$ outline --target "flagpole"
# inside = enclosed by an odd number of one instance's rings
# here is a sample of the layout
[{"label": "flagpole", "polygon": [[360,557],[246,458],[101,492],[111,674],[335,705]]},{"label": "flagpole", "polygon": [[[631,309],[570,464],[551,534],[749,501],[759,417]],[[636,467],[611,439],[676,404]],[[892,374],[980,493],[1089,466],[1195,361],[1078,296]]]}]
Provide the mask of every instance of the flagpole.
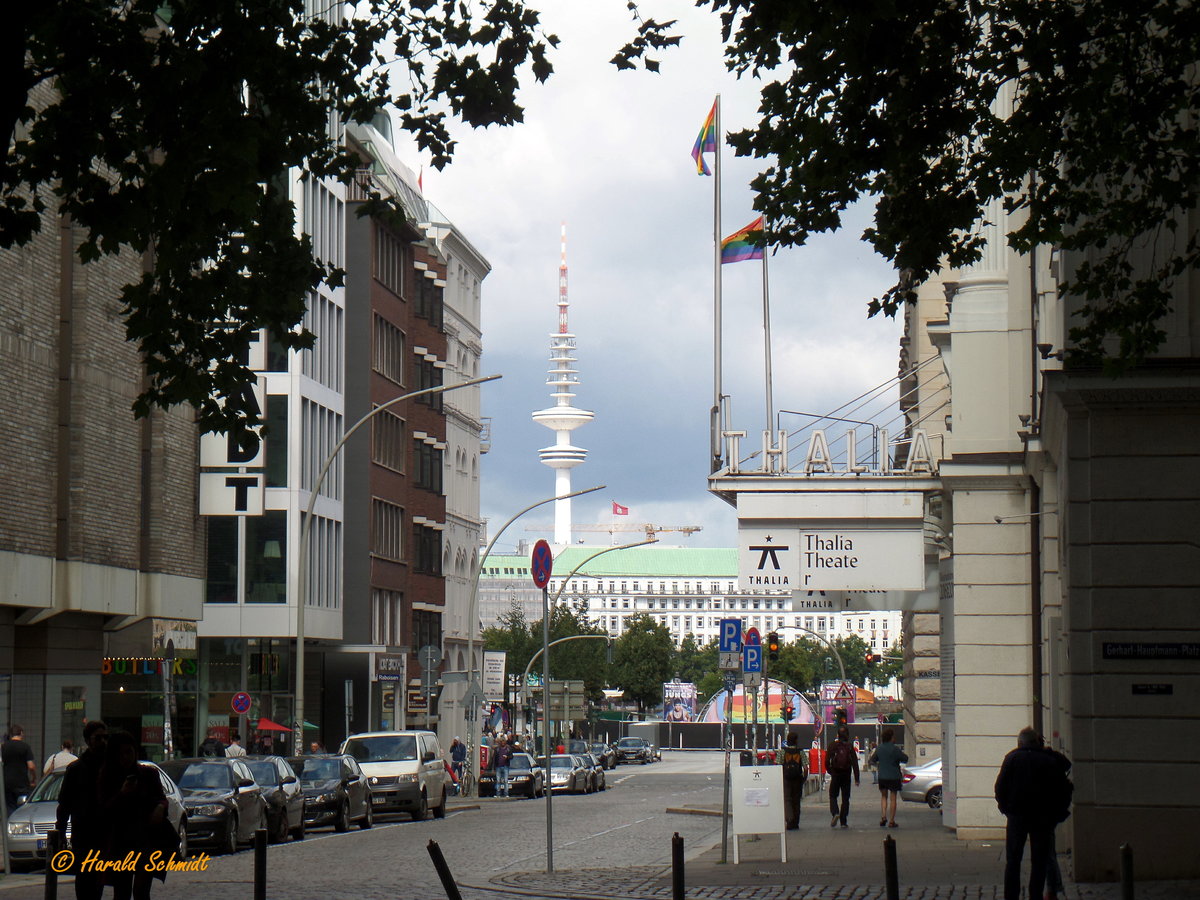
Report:
[{"label": "flagpole", "polygon": [[722,331],[723,327],[722,312],[721,219],[721,146],[723,142],[720,111],[720,94],[715,99],[715,113],[714,197],[714,400],[711,412],[710,439],[713,473],[721,468],[723,452],[721,432],[725,429],[722,419]]},{"label": "flagpole", "polygon": [[[766,425],[769,441],[773,436],[773,387],[772,354],[769,302],[768,253],[768,247],[765,243],[763,247],[762,264],[763,324],[764,332],[765,388],[766,412]],[[763,233],[765,238],[768,230],[764,227]]]}]

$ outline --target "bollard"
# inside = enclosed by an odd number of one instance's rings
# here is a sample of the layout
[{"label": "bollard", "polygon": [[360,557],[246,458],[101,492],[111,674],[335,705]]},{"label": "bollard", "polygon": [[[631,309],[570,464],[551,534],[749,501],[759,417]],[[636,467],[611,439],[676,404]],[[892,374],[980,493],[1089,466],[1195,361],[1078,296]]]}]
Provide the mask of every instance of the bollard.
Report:
[{"label": "bollard", "polygon": [[461,900],[461,895],[438,843],[434,840],[430,839],[427,846],[428,851],[449,900]]},{"label": "bollard", "polygon": [[1121,900],[1134,900],[1133,852],[1130,844],[1126,843],[1120,846],[1120,868]]},{"label": "bollard", "polygon": [[254,840],[254,900],[266,900],[267,848],[267,832],[265,828],[260,828],[255,831]]},{"label": "bollard", "polygon": [[887,900],[899,900],[898,871],[895,840],[888,834],[884,840],[885,883]]},{"label": "bollard", "polygon": [[679,833],[675,832],[672,838],[672,890],[673,900],[684,900],[685,895],[684,850],[684,842]]},{"label": "bollard", "polygon": [[52,863],[55,856],[59,851],[62,845],[60,832],[54,829],[47,834],[47,862],[44,889],[45,900],[57,900],[57,889],[58,873]]}]

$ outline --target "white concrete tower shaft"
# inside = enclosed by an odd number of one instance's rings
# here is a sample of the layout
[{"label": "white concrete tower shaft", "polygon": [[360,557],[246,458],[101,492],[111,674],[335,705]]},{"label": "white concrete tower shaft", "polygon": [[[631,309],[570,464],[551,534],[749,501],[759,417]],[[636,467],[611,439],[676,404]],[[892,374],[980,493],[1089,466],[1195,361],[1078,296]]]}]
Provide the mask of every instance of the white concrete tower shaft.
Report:
[{"label": "white concrete tower shaft", "polygon": [[[534,421],[555,432],[555,445],[538,450],[541,461],[555,470],[555,495],[561,497],[571,492],[571,469],[586,460],[587,451],[571,444],[571,432],[594,418],[594,412],[575,408],[571,402],[575,395],[573,389],[581,383],[574,367],[576,342],[568,326],[568,306],[566,246],[566,227],[564,222],[561,233],[561,250],[559,274],[558,332],[550,335],[550,366],[547,379],[555,405],[533,413]],[[572,520],[570,498],[555,501],[554,544],[562,546],[571,544]]]}]

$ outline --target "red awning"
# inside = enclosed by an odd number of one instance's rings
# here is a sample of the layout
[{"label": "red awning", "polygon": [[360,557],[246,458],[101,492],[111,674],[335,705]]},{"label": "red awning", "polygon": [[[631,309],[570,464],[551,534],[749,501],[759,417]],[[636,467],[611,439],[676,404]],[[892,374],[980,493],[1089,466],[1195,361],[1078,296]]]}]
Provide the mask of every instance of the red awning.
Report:
[{"label": "red awning", "polygon": [[290,729],[271,720],[264,718],[260,718],[256,726],[259,731],[267,731],[290,732]]}]

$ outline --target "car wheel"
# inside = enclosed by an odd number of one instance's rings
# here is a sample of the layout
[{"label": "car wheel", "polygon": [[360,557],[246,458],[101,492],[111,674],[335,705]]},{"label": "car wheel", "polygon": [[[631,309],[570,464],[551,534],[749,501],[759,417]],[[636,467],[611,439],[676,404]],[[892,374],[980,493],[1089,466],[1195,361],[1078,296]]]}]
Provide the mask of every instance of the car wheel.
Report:
[{"label": "car wheel", "polygon": [[428,810],[428,803],[426,794],[422,791],[417,809],[411,811],[411,817],[413,821],[423,821],[426,819]]},{"label": "car wheel", "polygon": [[348,803],[342,803],[339,807],[334,825],[336,832],[347,832],[350,826],[350,820],[348,807]]},{"label": "car wheel", "polygon": [[359,823],[359,828],[365,830],[373,827],[373,810],[369,797],[365,814],[360,820]]},{"label": "car wheel", "polygon": [[185,860],[188,858],[187,823],[186,817],[181,818],[179,828],[179,847],[176,853],[176,857],[181,860]]},{"label": "car wheel", "polygon": [[433,813],[435,818],[441,819],[445,818],[447,810],[447,795],[443,786],[440,805],[433,807]]},{"label": "car wheel", "polygon": [[929,807],[933,809],[941,809],[943,797],[942,794],[942,787],[939,786],[932,789],[926,796],[926,801]]},{"label": "car wheel", "polygon": [[225,854],[233,854],[237,852],[238,846],[238,821],[235,814],[230,814],[226,831],[218,851]]}]

